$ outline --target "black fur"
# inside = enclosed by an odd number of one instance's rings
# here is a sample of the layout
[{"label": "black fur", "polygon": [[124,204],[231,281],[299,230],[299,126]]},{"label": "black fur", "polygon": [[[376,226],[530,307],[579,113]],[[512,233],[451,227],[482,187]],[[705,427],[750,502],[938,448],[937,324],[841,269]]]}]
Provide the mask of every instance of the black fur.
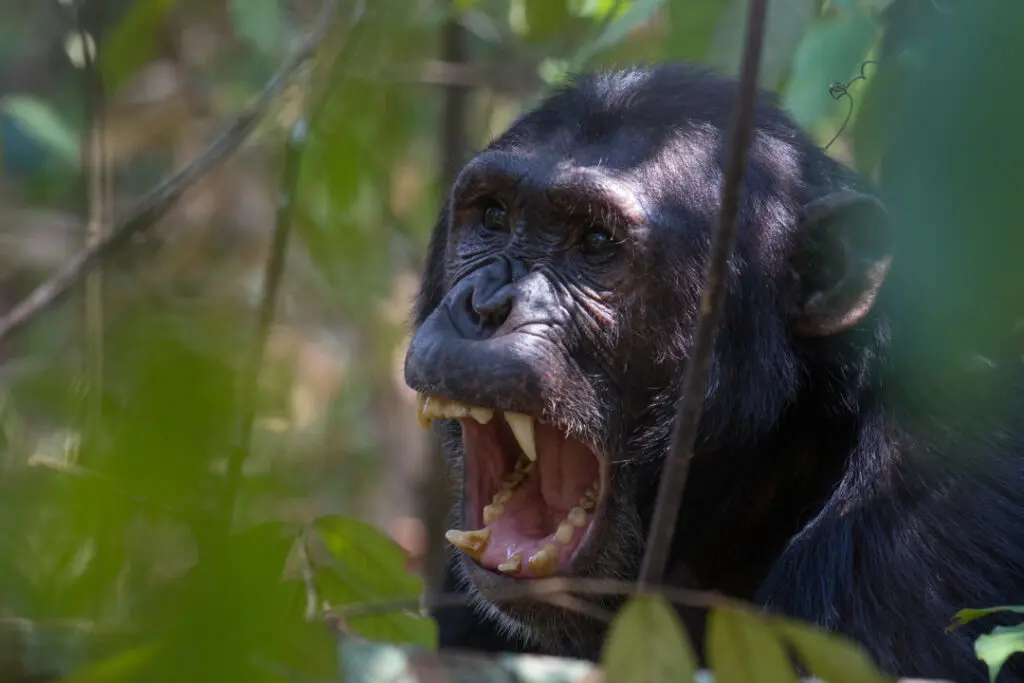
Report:
[{"label": "black fur", "polygon": [[[983,681],[987,673],[971,650],[979,628],[943,630],[959,608],[1024,603],[1024,484],[1017,363],[962,371],[957,388],[905,381],[888,362],[893,348],[911,344],[912,333],[886,314],[886,289],[867,315],[818,335],[794,328],[817,292],[835,282],[835,234],[850,258],[882,262],[888,225],[865,182],[820,151],[765,94],[756,110],[756,132],[744,181],[740,225],[701,429],[671,556],[672,575],[688,575],[688,586],[724,592],[847,634],[864,644],[886,670],[903,675]],[[661,65],[582,77],[523,117],[489,146],[482,190],[463,172],[435,227],[415,316],[416,330],[405,374],[411,387],[474,403],[537,414],[600,449],[614,462],[611,505],[604,521],[602,547],[581,560],[580,575],[635,577],[692,337],[704,265],[721,189],[722,166],[736,83],[685,65]],[[600,624],[541,604],[499,611],[480,597],[487,580],[467,573],[467,561],[456,557],[448,583],[479,595],[477,609],[438,609],[442,646],[537,651],[596,658],[603,633]],[[558,214],[545,203],[565,168],[597,169],[635,200],[639,217],[610,265],[582,265],[563,248],[535,246]],[[474,197],[488,190],[488,177],[509,170],[520,180],[514,192],[522,207],[519,229],[534,237],[509,243],[474,242]],[[518,329],[470,329],[462,317],[485,286],[485,270],[509,287],[523,325],[535,321],[530,337],[505,345]],[[824,227],[809,227],[808,206],[844,193],[863,199],[825,216]],[[457,423],[441,427],[455,475],[462,455]],[[515,286],[535,276],[530,302]]]}]

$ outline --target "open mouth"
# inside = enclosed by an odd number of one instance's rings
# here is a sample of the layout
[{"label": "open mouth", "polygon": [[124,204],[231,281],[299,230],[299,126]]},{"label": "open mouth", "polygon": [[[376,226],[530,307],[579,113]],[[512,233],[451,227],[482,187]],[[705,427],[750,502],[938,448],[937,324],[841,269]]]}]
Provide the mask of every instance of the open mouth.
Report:
[{"label": "open mouth", "polygon": [[447,540],[485,569],[511,577],[529,579],[570,573],[574,560],[589,540],[604,496],[606,475],[603,458],[583,442],[568,437],[556,428],[521,413],[505,412],[420,394],[417,403],[417,416],[424,429],[435,419],[458,419],[462,427],[465,458],[464,481],[465,500],[463,517],[468,530],[451,529],[446,534]]}]

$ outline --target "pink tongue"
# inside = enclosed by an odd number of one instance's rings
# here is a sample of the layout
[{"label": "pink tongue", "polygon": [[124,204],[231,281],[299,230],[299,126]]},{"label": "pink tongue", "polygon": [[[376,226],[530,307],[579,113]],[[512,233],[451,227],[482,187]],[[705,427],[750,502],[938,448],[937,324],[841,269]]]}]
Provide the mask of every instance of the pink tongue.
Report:
[{"label": "pink tongue", "polygon": [[504,512],[488,525],[492,532],[487,548],[479,559],[481,566],[494,570],[501,564],[511,561],[519,553],[521,569],[511,573],[522,578],[549,575],[551,571],[538,571],[530,567],[530,559],[543,549],[554,552],[557,558],[556,571],[565,570],[587,528],[573,527],[573,533],[567,544],[555,541],[555,534],[560,523],[564,522],[570,509],[580,504],[580,500],[592,483],[598,481],[598,471],[595,457],[582,443],[565,440],[556,428],[546,425],[537,425],[535,439],[538,452],[537,468],[513,491],[512,497],[504,506]]}]

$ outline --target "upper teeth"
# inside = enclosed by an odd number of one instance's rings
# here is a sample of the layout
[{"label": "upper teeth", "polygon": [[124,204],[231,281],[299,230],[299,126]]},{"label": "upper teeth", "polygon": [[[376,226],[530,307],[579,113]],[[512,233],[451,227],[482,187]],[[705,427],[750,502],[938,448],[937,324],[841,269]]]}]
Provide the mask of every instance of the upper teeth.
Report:
[{"label": "upper teeth", "polygon": [[487,424],[493,417],[494,413],[493,409],[476,406],[471,406],[439,397],[419,394],[417,398],[417,417],[420,424],[424,429],[429,428],[430,420],[435,419],[455,419],[471,417],[481,424]]},{"label": "upper teeth", "polygon": [[[457,419],[470,417],[482,424],[487,424],[494,416],[494,409],[475,406],[471,406],[439,397],[420,394],[417,397],[417,418],[421,428],[428,429],[432,419]],[[534,427],[535,422],[533,417],[521,413],[505,412],[505,417],[523,453],[532,461],[537,461]]]},{"label": "upper teeth", "polygon": [[537,456],[534,435],[534,421],[532,417],[518,413],[505,413],[505,418],[512,430],[514,435],[524,454],[532,461],[537,461]]}]

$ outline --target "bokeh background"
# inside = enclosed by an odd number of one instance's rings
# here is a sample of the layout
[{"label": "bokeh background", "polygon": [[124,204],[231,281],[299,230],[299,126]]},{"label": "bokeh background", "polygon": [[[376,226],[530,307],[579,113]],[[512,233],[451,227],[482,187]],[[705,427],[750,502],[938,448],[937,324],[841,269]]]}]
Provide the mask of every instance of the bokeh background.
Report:
[{"label": "bokeh background", "polygon": [[[321,519],[327,559],[346,566],[320,586],[333,605],[417,590],[396,574],[390,588],[370,585],[394,567],[358,564],[379,550],[374,562],[400,562],[374,539],[354,552],[344,543],[375,527],[417,553],[417,492],[429,446],[401,377],[410,311],[426,244],[447,183],[463,163],[525,108],[577,70],[673,59],[701,62],[729,74],[738,69],[747,2],[738,0],[343,0],[312,60],[297,73],[242,146],[187,191],[177,205],[63,300],[0,342],[0,616],[20,623],[20,637],[66,622],[113,639],[96,651],[134,672],[160,658],[167,678],[194,673],[207,681],[272,676],[237,654],[261,644],[293,641],[267,625],[280,605],[265,597],[254,568],[279,561],[301,587],[304,564],[290,536],[271,552],[262,541],[242,551],[225,540],[241,528],[299,528]],[[320,0],[0,0],[0,316],[94,240],[160,181],[201,154],[216,133],[254,98],[303,40],[321,10]],[[829,152],[878,179],[905,69],[921,67],[904,49],[917,28],[952,10],[932,0],[771,0],[760,79]],[[315,110],[294,194],[294,230],[260,379],[252,447],[235,482],[229,463],[238,440],[239,380],[252,339],[281,190],[286,138],[297,120]],[[46,643],[45,666],[72,669],[77,645]],[[431,637],[382,620],[363,629],[418,642]],[[941,81],[951,88],[972,87],[962,62]],[[23,646],[2,665],[19,672],[43,665],[25,660]],[[907,136],[902,158],[919,159],[923,147]],[[981,72],[979,89],[1002,78],[992,70]],[[924,185],[906,190],[918,198],[936,190]],[[1018,149],[1004,138],[995,151]],[[904,215],[922,215],[911,201]],[[229,522],[218,506],[230,501]]]}]

